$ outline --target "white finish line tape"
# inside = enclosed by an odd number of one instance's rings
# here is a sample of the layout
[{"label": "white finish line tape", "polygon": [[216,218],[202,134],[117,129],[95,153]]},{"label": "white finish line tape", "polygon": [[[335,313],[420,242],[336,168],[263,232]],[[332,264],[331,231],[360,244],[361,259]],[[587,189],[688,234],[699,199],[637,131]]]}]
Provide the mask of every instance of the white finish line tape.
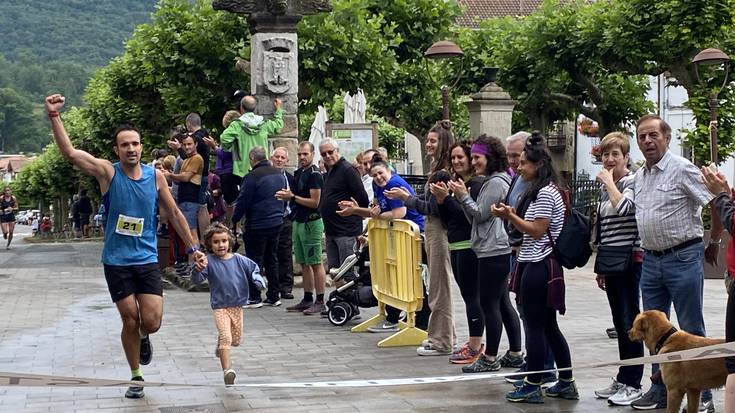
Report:
[{"label": "white finish line tape", "polygon": [[[411,378],[309,382],[253,383],[237,384],[229,387],[289,388],[330,388],[375,387],[431,384],[479,380],[519,375],[513,371],[507,373],[489,373]],[[221,384],[192,384],[157,382],[144,382],[89,378],[84,378],[16,373],[0,372],[0,386],[12,386],[35,387],[51,386],[60,387],[124,387],[133,386],[156,387],[221,387]],[[529,374],[569,370],[582,370],[614,366],[632,365],[686,361],[692,361],[735,356],[735,342],[730,342],[676,352],[611,362],[577,365],[570,368],[546,370],[525,373]]]}]

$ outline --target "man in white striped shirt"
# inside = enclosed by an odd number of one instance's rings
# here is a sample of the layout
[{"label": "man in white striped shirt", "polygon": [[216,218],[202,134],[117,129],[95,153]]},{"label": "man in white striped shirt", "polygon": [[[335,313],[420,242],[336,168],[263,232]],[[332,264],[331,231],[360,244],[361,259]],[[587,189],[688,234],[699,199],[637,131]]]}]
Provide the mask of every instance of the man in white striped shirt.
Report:
[{"label": "man in white striped shirt", "polygon": [[[714,197],[705,186],[699,169],[689,161],[668,151],[668,146],[671,139],[671,127],[657,115],[646,115],[637,122],[637,141],[647,163],[636,172],[633,192],[628,189],[624,195],[635,203],[636,218],[642,246],[645,252],[640,284],[644,310],[656,309],[665,312],[669,317],[672,301],[681,328],[689,333],[704,336],[706,331],[703,316],[703,289],[705,248],[702,241],[703,227],[701,216],[702,207],[711,201]],[[634,409],[645,410],[666,407],[666,390],[658,371],[658,365],[653,365],[652,388],[640,399],[630,404]],[[708,389],[702,395],[700,411],[714,412],[711,393]],[[713,219],[712,240],[719,240],[722,230],[721,225]],[[708,245],[708,255],[718,250],[718,241]]]}]

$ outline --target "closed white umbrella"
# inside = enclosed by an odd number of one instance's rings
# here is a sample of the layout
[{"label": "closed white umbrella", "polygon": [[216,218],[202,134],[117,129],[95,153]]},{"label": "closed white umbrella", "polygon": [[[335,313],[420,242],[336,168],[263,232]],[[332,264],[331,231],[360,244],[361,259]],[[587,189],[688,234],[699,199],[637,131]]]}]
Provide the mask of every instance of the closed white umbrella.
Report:
[{"label": "closed white umbrella", "polygon": [[366,114],[367,104],[365,95],[362,89],[358,89],[358,91],[354,99],[354,123],[366,123]]},{"label": "closed white umbrella", "polygon": [[343,98],[344,106],[344,119],[343,123],[348,124],[356,123],[355,120],[355,100],[348,91]]},{"label": "closed white umbrella", "polygon": [[326,137],[326,123],[328,120],[328,115],[326,110],[323,106],[319,105],[314,121],[312,124],[310,133],[309,142],[313,144],[315,148],[314,164],[318,164],[321,159],[320,153],[318,148],[321,141],[323,139]]}]

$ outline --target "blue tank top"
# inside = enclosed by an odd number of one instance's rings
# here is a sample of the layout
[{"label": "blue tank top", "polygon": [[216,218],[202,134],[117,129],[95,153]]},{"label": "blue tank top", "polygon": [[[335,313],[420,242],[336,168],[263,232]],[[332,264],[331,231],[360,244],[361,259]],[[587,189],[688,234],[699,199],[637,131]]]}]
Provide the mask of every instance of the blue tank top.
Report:
[{"label": "blue tank top", "polygon": [[158,197],[155,169],[145,165],[141,165],[142,175],[139,180],[133,180],[124,173],[119,163],[114,163],[114,169],[115,173],[108,190],[103,197],[103,203],[106,213],[105,241],[102,256],[102,262],[107,265],[124,266],[151,264],[158,262],[157,251],[157,240],[156,233],[158,221],[157,213]]}]

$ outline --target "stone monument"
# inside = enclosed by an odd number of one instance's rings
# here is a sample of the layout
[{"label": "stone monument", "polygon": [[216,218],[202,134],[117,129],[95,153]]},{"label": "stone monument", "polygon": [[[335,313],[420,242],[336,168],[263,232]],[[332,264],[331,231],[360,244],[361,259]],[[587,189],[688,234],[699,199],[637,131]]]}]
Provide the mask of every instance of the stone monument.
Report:
[{"label": "stone monument", "polygon": [[485,68],[485,79],[487,84],[482,87],[480,91],[471,96],[471,101],[465,103],[469,108],[471,136],[476,137],[482,134],[499,137],[501,140],[511,135],[513,109],[517,103],[510,98],[512,97],[495,83],[497,68]]},{"label": "stone monument", "polygon": [[[296,163],[298,132],[298,50],[297,25],[303,16],[332,10],[331,2],[327,0],[213,0],[213,9],[248,15],[248,23],[251,34],[251,52],[249,68],[251,83],[251,94],[255,96],[258,102],[256,113],[267,117],[273,114],[272,100],[277,96],[283,101],[284,117],[284,127],[280,135],[270,140],[271,147],[284,146],[289,150],[289,162],[292,167]],[[238,67],[247,67],[247,62],[238,62]]]}]

